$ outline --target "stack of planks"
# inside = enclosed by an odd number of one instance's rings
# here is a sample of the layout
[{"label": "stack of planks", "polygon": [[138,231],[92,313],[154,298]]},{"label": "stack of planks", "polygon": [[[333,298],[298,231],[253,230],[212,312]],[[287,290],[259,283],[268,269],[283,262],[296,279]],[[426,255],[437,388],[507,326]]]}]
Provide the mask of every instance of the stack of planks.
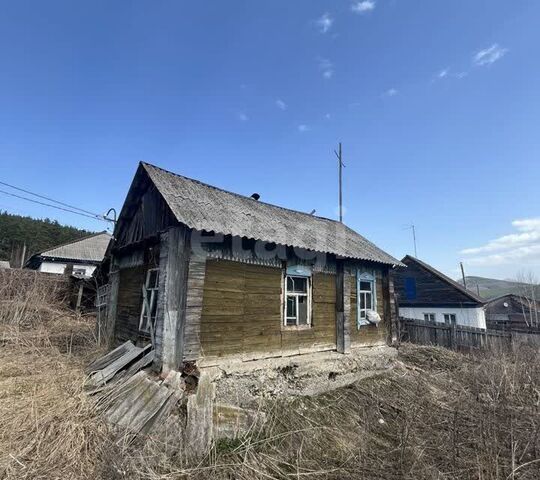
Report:
[{"label": "stack of planks", "polygon": [[106,420],[110,423],[122,428],[135,435],[148,432],[160,417],[164,416],[184,396],[184,381],[180,373],[173,371],[163,380],[143,370],[150,365],[154,358],[154,352],[149,345],[143,348],[136,347],[128,341],[91,364],[87,369],[88,378],[86,384],[90,394],[98,394],[97,404],[101,409]]}]

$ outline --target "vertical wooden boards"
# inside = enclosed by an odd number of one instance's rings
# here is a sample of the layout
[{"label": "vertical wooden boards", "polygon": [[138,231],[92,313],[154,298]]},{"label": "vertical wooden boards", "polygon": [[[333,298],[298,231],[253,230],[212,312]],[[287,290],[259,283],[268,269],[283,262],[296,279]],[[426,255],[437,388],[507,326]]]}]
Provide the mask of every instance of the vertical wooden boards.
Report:
[{"label": "vertical wooden boards", "polygon": [[[114,345],[115,341],[116,321],[117,308],[119,285],[119,271],[114,271],[116,272],[111,272],[109,280],[110,284],[110,290],[108,303],[107,316],[107,333],[106,331],[107,343],[111,349]],[[111,261],[115,261],[112,258]]]},{"label": "vertical wooden boards", "polygon": [[166,235],[162,235],[160,254],[160,292],[158,298],[158,315],[156,319],[156,362],[160,363],[163,371],[175,370],[180,367],[182,358],[187,282],[189,255],[189,232],[183,226],[170,227]]},{"label": "vertical wooden boards", "polygon": [[180,364],[185,361],[194,361],[198,359],[200,355],[201,343],[200,335],[202,310],[203,304],[203,292],[205,280],[206,268],[206,259],[203,257],[191,256],[189,260],[187,279],[187,287],[185,299],[185,314],[182,331],[178,331],[177,343],[179,347],[177,350],[177,362]]},{"label": "vertical wooden boards", "polygon": [[350,300],[346,298],[346,296],[351,297],[347,293],[350,289],[350,284],[343,260],[338,260],[336,266],[336,298],[335,311],[336,333],[336,347],[338,352],[343,353],[348,353],[350,346],[350,315],[346,314],[350,311]]},{"label": "vertical wooden boards", "polygon": [[388,266],[383,273],[383,278],[382,282],[383,288],[383,303],[384,321],[387,331],[387,343],[391,344],[399,340],[399,324],[397,316],[394,291],[393,278]]},{"label": "vertical wooden boards", "polygon": [[146,267],[144,266],[129,268],[124,268],[118,272],[119,276],[118,297],[116,311],[115,340],[122,342],[130,340],[137,344],[139,336],[139,328],[140,316],[142,305],[142,298],[141,287],[144,282]]}]

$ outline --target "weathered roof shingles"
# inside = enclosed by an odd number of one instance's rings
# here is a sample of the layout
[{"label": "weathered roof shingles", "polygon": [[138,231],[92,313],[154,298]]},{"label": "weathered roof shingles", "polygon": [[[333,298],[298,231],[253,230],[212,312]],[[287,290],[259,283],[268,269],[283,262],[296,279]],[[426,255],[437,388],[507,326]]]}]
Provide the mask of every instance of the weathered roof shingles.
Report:
[{"label": "weathered roof shingles", "polygon": [[106,232],[102,232],[97,234],[89,236],[73,242],[55,247],[49,250],[41,252],[41,257],[55,258],[59,259],[95,262],[101,262],[105,256],[106,250],[112,236]]},{"label": "weathered roof shingles", "polygon": [[222,234],[248,238],[316,251],[335,254],[339,256],[395,265],[401,264],[400,262],[348,227],[336,221],[280,207],[227,191],[169,172],[149,164],[142,163],[143,167],[178,221],[196,230],[211,231]]}]

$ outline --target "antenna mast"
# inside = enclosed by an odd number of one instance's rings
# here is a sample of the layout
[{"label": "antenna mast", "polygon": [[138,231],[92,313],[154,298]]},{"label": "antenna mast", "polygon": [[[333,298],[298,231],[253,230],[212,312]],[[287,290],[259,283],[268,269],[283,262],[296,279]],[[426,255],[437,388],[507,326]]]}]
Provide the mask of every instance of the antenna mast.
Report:
[{"label": "antenna mast", "polygon": [[342,160],[342,144],[343,143],[339,142],[338,151],[334,151],[335,154],[338,160],[339,172],[339,221],[343,224],[343,217],[342,194],[342,169],[345,165]]}]

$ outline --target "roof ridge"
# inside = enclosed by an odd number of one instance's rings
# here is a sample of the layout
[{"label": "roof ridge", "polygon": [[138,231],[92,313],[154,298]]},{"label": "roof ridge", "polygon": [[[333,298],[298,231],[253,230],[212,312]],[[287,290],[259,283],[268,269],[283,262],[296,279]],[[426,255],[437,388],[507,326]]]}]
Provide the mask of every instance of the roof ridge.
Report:
[{"label": "roof ridge", "polygon": [[171,171],[147,162],[140,162],[144,167],[148,166],[162,171],[166,173],[201,185],[210,188],[245,199],[254,201],[272,207],[307,216],[308,217],[315,218],[339,224],[345,225],[345,224],[334,219],[308,213],[259,200],[255,200],[250,197],[215,186],[196,179],[191,178]]}]

